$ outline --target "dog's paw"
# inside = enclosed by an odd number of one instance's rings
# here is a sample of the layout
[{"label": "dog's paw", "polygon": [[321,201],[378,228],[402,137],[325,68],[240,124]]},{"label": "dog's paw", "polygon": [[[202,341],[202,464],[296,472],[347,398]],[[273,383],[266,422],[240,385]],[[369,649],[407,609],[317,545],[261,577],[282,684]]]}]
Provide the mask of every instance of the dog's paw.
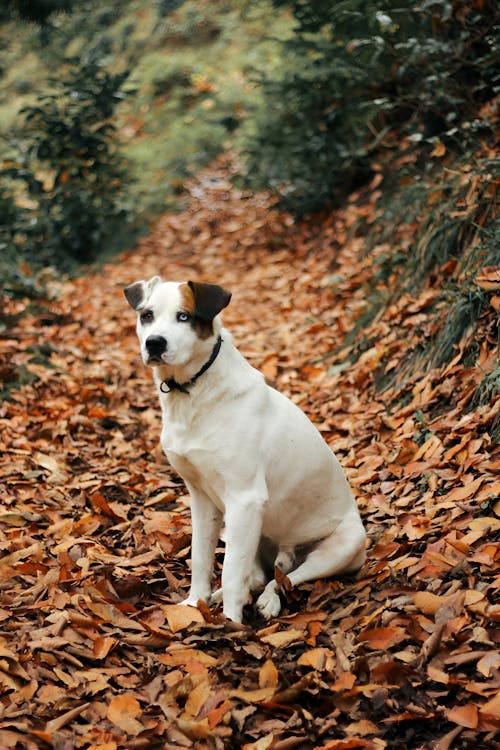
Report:
[{"label": "dog's paw", "polygon": [[222,588],[219,588],[212,592],[212,594],[210,600],[210,605],[213,605],[218,603],[223,600],[222,599],[223,595]]},{"label": "dog's paw", "polygon": [[275,587],[270,587],[269,585],[259,597],[256,603],[257,608],[265,619],[268,620],[278,615],[281,609],[281,601]]}]

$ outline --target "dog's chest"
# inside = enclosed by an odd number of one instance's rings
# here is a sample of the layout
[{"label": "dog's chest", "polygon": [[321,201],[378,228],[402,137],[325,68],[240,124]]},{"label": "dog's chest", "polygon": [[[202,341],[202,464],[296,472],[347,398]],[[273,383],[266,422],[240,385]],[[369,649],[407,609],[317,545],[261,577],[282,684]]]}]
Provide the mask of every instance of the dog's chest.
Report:
[{"label": "dog's chest", "polygon": [[213,421],[204,414],[191,413],[186,408],[181,415],[172,410],[165,411],[164,415],[161,438],[161,445],[170,463],[186,482],[204,490],[217,504],[224,491],[224,470],[220,465],[224,451],[224,442],[221,437],[221,432],[215,428]]}]

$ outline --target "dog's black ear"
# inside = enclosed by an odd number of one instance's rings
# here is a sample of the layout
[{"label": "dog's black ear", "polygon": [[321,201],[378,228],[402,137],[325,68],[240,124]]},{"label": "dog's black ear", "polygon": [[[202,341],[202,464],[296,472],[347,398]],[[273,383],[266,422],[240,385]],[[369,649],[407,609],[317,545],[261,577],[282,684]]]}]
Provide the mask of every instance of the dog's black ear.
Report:
[{"label": "dog's black ear", "polygon": [[156,285],[161,282],[161,278],[158,276],[154,276],[148,281],[138,281],[124,288],[124,294],[131,307],[136,310],[140,309],[151,292]]},{"label": "dog's black ear", "polygon": [[145,295],[144,289],[145,287],[145,281],[140,281],[132,284],[123,289],[124,294],[128,302],[133,309],[137,310],[141,305],[144,299]]},{"label": "dog's black ear", "polygon": [[231,298],[231,293],[218,285],[201,283],[189,281],[188,284],[193,294],[195,305],[195,315],[202,320],[207,322],[212,321],[219,312],[228,305]]}]

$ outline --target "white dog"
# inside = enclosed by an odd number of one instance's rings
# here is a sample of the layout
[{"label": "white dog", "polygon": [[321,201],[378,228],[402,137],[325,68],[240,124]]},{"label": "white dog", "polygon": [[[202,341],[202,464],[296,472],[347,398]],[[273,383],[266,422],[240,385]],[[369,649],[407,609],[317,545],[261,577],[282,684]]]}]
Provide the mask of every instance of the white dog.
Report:
[{"label": "white dog", "polygon": [[[223,613],[239,623],[250,591],[265,584],[262,558],[264,553],[286,574],[293,586],[312,579],[356,571],[365,561],[365,533],[353,495],[338,460],[306,416],[290,400],[266,384],[261,373],[254,369],[233,346],[230,334],[222,327],[218,314],[230,302],[230,293],[214,284],[163,282],[157,275],[150,280],[133,283],[124,290],[128,303],[138,312],[137,329],[144,363],[153,367],[163,418],[161,444],[169,461],[184,480],[191,497],[192,529],[191,589],[185,604],[196,606],[199,600],[210,601],[214,553],[224,520],[226,548],[222,576]],[[278,615],[281,606],[278,583],[272,578],[259,597],[256,605],[266,618]]]}]

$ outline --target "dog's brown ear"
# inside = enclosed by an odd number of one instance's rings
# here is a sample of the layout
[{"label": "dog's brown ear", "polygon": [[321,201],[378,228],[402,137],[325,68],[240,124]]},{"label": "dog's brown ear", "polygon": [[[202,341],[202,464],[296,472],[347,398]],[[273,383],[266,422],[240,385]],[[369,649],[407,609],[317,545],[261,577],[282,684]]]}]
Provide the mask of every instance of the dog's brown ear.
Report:
[{"label": "dog's brown ear", "polygon": [[188,284],[193,294],[195,305],[195,315],[202,320],[207,322],[212,321],[219,312],[228,305],[231,298],[231,293],[217,285],[189,281]]},{"label": "dog's brown ear", "polygon": [[141,308],[155,286],[162,281],[159,276],[154,276],[148,281],[144,281],[142,280],[134,283],[124,288],[124,294],[128,302],[133,309],[137,310]]}]

